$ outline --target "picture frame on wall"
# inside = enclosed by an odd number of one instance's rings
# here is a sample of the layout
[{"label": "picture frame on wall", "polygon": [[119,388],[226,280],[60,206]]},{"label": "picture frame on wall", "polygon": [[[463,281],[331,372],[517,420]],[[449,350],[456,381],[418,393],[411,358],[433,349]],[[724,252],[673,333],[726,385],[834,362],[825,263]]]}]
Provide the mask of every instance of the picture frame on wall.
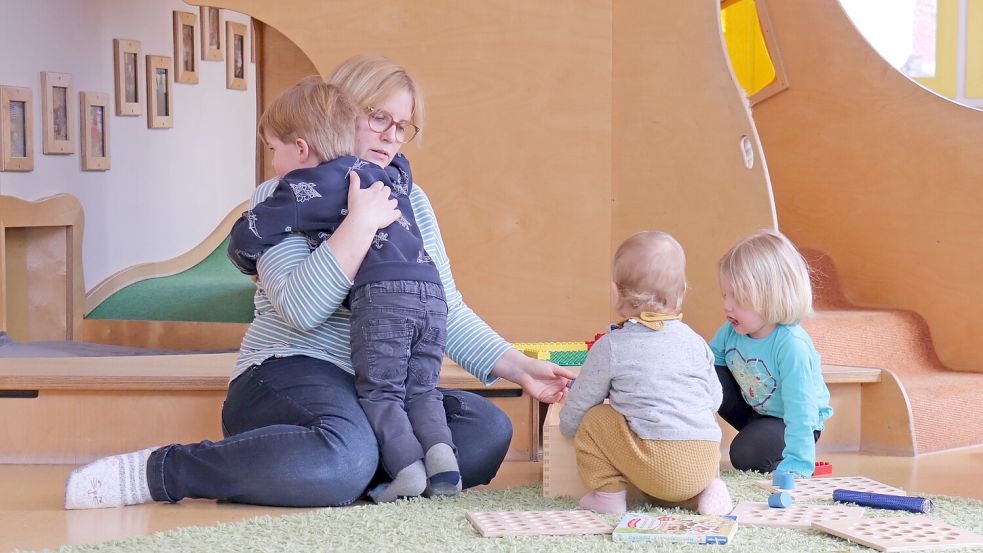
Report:
[{"label": "picture frame on wall", "polygon": [[165,56],[146,55],[147,106],[148,128],[173,128],[173,83],[172,58]]},{"label": "picture frame on wall", "polygon": [[140,67],[142,61],[141,46],[140,41],[129,39],[113,39],[114,57],[115,89],[115,112],[117,116],[139,116],[143,114],[143,73]]},{"label": "picture frame on wall", "polygon": [[199,38],[198,16],[192,12],[173,11],[174,37],[174,75],[173,80],[178,83],[195,84],[199,82],[198,60]]},{"label": "picture frame on wall", "polygon": [[81,145],[81,167],[83,171],[105,171],[110,169],[110,136],[109,93],[84,91],[80,93]]},{"label": "picture frame on wall", "polygon": [[249,50],[249,41],[246,25],[226,20],[226,47],[227,89],[247,90],[247,70]]},{"label": "picture frame on wall", "polygon": [[201,31],[201,50],[202,54],[201,59],[209,61],[220,61],[224,60],[225,45],[224,40],[224,27],[222,17],[222,10],[219,8],[203,6],[200,9]]},{"label": "picture frame on wall", "polygon": [[32,90],[26,87],[6,86],[0,86],[0,171],[32,171],[34,167],[33,140],[33,123],[32,119],[33,109]]},{"label": "picture frame on wall", "polygon": [[41,72],[42,128],[42,152],[47,155],[72,154],[75,150],[75,118],[72,106],[75,97],[72,76],[66,73],[48,72]]}]

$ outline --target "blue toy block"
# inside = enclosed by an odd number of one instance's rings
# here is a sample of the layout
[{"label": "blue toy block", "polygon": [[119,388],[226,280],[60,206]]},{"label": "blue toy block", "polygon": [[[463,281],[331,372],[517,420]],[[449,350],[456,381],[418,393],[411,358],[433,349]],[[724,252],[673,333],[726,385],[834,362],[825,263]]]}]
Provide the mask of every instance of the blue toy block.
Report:
[{"label": "blue toy block", "polygon": [[773,508],[788,508],[792,503],[792,495],[786,492],[778,492],[770,495],[768,499],[768,505]]}]

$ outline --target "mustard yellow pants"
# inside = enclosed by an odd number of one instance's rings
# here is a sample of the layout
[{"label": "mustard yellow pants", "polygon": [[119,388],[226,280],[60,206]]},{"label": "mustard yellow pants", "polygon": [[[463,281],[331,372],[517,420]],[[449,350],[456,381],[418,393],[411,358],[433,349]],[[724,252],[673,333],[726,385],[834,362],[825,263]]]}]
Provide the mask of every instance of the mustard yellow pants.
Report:
[{"label": "mustard yellow pants", "polygon": [[588,489],[605,492],[618,492],[626,489],[629,483],[637,487],[645,494],[663,502],[681,502],[696,497],[719,473],[720,451],[718,442],[697,440],[681,441],[646,440],[640,438],[630,429],[624,416],[607,404],[601,404],[588,411],[575,437],[578,471],[583,483]]}]

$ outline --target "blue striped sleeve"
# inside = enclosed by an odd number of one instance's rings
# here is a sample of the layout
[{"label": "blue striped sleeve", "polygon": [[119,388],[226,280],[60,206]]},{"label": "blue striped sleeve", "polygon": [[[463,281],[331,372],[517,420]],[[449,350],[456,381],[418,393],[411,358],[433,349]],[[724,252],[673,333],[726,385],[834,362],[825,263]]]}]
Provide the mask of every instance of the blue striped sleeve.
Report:
[{"label": "blue striped sleeve", "polygon": [[[311,253],[306,239],[299,235],[291,235],[265,252],[257,261],[257,271],[267,297],[276,311],[288,325],[301,330],[312,330],[326,321],[337,309],[347,295],[352,284],[325,242]],[[253,194],[252,205],[259,203],[272,192],[276,185],[276,178],[261,184]]]},{"label": "blue striped sleeve", "polygon": [[498,379],[490,374],[493,366],[512,346],[493,330],[466,305],[454,281],[448,257],[431,203],[423,190],[415,182],[410,195],[411,203],[426,249],[438,268],[448,304],[448,337],[445,354],[484,383],[490,385]]}]

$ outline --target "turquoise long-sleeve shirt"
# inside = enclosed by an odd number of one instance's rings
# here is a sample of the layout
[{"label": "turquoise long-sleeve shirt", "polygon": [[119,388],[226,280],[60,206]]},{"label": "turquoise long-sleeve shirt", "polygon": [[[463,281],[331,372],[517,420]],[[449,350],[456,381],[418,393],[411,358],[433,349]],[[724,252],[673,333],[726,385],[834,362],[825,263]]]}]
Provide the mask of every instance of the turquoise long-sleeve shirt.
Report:
[{"label": "turquoise long-sleeve shirt", "polygon": [[807,333],[798,325],[779,325],[768,337],[757,339],[736,333],[728,321],[718,331],[710,343],[715,359],[715,364],[728,367],[740,387],[745,401],[758,413],[783,419],[785,426],[783,459],[776,468],[808,477],[813,474],[815,463],[815,441],[813,430],[824,430],[824,422],[834,413],[829,404],[830,395],[822,374],[819,355]]}]

